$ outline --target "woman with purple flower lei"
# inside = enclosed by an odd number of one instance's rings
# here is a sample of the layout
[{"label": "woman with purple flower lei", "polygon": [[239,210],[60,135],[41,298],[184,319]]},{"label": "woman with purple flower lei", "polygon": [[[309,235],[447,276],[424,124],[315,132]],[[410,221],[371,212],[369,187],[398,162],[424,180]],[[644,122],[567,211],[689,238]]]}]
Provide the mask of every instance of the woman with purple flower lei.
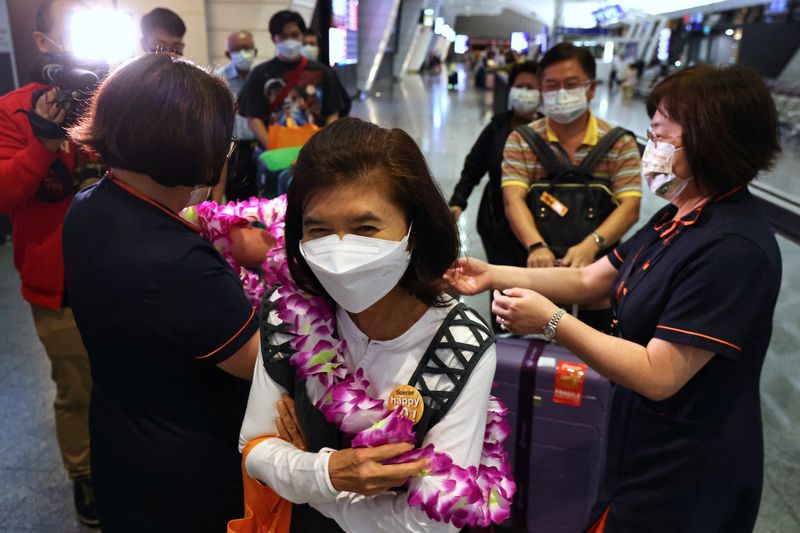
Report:
[{"label": "woman with purple flower lei", "polygon": [[[285,236],[282,199],[221,207],[201,205],[195,215],[213,242],[224,243],[225,226],[243,219],[258,220],[276,239],[277,246],[269,251],[259,273],[241,268],[245,288],[255,305],[262,298],[262,360],[256,367],[239,447],[248,447],[245,464],[248,473],[293,503],[291,531],[455,531],[464,527],[484,527],[505,520],[515,488],[503,444],[508,434],[504,406],[490,395],[496,361],[493,335],[475,311],[445,295],[442,276],[458,257],[459,243],[455,224],[417,145],[403,130],[386,129],[355,119],[341,119],[314,136],[300,153],[285,207]],[[225,244],[219,246],[234,267],[238,268]],[[260,436],[280,435],[252,444]]]}]

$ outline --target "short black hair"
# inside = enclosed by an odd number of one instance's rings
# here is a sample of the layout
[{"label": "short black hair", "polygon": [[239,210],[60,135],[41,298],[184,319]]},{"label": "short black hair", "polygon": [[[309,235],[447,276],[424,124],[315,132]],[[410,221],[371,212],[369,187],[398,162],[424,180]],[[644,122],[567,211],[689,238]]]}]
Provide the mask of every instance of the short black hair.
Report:
[{"label": "short black hair", "polygon": [[52,30],[53,22],[51,15],[51,8],[55,0],[46,0],[41,3],[37,9],[36,16],[36,25],[35,27],[36,31],[46,34]]},{"label": "short black hair", "polygon": [[169,9],[159,7],[154,9],[142,17],[140,25],[141,31],[143,35],[149,35],[156,29],[161,29],[172,35],[177,36],[182,38],[186,32],[186,25],[178,14]]},{"label": "short black hair", "polygon": [[283,10],[274,14],[270,19],[268,28],[270,33],[273,37],[282,33],[285,26],[290,23],[295,23],[298,25],[300,32],[305,32],[307,29],[305,22],[301,15],[297,12],[289,10]]},{"label": "short black hair", "polygon": [[590,51],[584,47],[578,47],[570,43],[562,42],[549,49],[542,58],[539,67],[539,76],[543,78],[546,69],[554,64],[570,60],[577,60],[584,72],[590,80],[596,79],[596,62]]},{"label": "short black hair", "polygon": [[520,73],[528,73],[538,78],[538,69],[539,67],[537,62],[531,60],[520,63],[515,63],[510,70],[508,78],[508,86],[512,87]]},{"label": "short black hair", "polygon": [[740,65],[722,67],[699,65],[674,73],[655,86],[647,99],[647,111],[651,118],[659,110],[682,128],[682,142],[688,163],[695,179],[704,191],[713,194],[725,193],[736,187],[745,185],[754,179],[760,171],[770,169],[781,150],[778,134],[778,117],[774,101],[766,85],[759,75],[751,69]]},{"label": "short black hair", "polygon": [[166,53],[149,53],[125,63],[104,80],[93,97],[88,110],[77,124],[68,130],[71,139],[99,155],[104,164],[110,167],[146,174],[164,186],[214,185],[218,183],[230,146],[235,114],[232,96],[224,81],[182,56]]}]

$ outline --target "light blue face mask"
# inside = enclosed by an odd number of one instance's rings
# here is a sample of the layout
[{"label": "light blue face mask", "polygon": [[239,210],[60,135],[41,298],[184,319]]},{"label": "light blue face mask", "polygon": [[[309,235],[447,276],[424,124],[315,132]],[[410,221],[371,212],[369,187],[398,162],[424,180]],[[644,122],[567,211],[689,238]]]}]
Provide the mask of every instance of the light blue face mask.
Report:
[{"label": "light blue face mask", "polygon": [[543,93],[544,106],[544,113],[550,119],[560,124],[568,124],[576,120],[588,110],[589,105],[585,86],[573,89],[560,89],[556,91],[548,91]]},{"label": "light blue face mask", "polygon": [[302,47],[303,46],[301,41],[293,39],[288,39],[276,43],[277,52],[280,57],[290,61],[294,61],[300,58]]}]

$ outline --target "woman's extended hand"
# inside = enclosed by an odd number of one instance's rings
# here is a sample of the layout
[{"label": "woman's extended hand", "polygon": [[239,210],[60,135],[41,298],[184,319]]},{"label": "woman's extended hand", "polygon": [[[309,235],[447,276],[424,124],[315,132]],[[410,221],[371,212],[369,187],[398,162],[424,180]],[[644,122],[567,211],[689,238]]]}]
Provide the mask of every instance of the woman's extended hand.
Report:
[{"label": "woman's extended hand", "polygon": [[508,331],[518,335],[539,334],[559,308],[545,297],[534,291],[526,289],[513,288],[500,291],[495,291],[492,306],[492,312],[497,318],[497,322]]},{"label": "woman's extended hand", "polygon": [[412,476],[427,468],[427,459],[420,459],[413,462],[389,465],[382,464],[382,462],[413,449],[413,445],[406,443],[384,445],[373,448],[351,448],[333,452],[329,460],[328,467],[329,476],[335,489],[371,496],[402,485]]},{"label": "woman's extended hand", "polygon": [[490,271],[491,265],[477,259],[471,258],[461,258],[442,276],[453,290],[461,294],[468,295],[472,295],[484,292],[490,289],[492,280]]},{"label": "woman's extended hand", "polygon": [[285,393],[277,406],[279,417],[276,422],[279,437],[289,442],[299,449],[305,451],[308,449],[302,429],[296,417],[294,401]]},{"label": "woman's extended hand", "polygon": [[259,266],[264,262],[267,252],[276,246],[276,240],[266,231],[258,228],[247,226],[237,226],[230,229],[230,234],[232,242],[230,250],[233,257],[238,264],[246,267]]}]

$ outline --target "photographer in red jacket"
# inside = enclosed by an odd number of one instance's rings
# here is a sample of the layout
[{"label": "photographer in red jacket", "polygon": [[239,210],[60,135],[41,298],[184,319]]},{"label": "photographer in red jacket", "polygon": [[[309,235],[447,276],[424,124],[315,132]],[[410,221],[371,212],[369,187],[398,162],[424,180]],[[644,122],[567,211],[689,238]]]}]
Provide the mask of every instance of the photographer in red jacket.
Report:
[{"label": "photographer in red jacket", "polygon": [[91,381],[88,358],[73,317],[66,293],[61,238],[63,219],[80,182],[98,173],[99,165],[65,139],[64,125],[74,118],[79,107],[79,94],[74,84],[76,78],[92,79],[93,73],[73,68],[66,46],[70,15],[84,6],[77,0],[49,0],[42,3],[37,12],[36,31],[32,34],[43,59],[36,72],[41,74],[40,83],[33,83],[0,97],[0,213],[11,213],[14,264],[20,274],[23,298],[30,304],[37,333],[51,362],[53,379],[56,385],[55,411],[56,433],[64,465],[74,484],[75,503],[78,519],[86,525],[97,526],[98,522],[91,482],[88,422]]}]

